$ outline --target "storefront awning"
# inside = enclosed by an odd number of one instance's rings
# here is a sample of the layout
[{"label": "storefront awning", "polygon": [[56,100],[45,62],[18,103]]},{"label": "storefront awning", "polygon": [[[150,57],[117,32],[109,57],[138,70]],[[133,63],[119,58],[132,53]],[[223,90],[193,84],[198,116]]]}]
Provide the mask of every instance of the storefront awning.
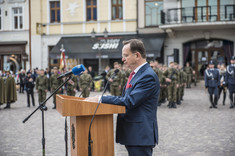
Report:
[{"label": "storefront awning", "polygon": [[110,58],[112,59],[117,58],[121,58],[121,53],[123,45],[122,46],[122,41],[132,39],[141,39],[144,43],[146,49],[147,57],[151,57],[155,58],[161,56],[161,51],[163,44],[165,36],[165,34],[152,34],[150,35],[126,35],[114,36],[110,36],[106,38],[99,36],[98,36],[94,39],[88,36],[89,37],[62,37],[56,45],[50,52],[49,54],[50,58],[55,59],[61,58],[60,57],[61,50],[62,44],[65,51],[65,53],[66,57],[70,58],[91,59],[98,58],[100,53],[101,54],[101,58]]}]

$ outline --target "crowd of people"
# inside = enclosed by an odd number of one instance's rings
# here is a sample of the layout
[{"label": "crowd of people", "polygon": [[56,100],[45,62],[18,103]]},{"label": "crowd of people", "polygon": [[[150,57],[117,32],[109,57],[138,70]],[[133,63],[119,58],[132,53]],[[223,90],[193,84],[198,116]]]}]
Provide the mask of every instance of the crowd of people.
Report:
[{"label": "crowd of people", "polygon": [[[42,103],[46,99],[48,90],[51,93],[65,81],[65,78],[61,79],[57,79],[58,76],[66,71],[60,72],[56,66],[50,71],[47,67],[45,70],[36,68],[33,70],[28,70],[27,72],[23,69],[21,70],[15,75],[9,71],[0,73],[0,87],[2,90],[0,96],[0,104],[7,104],[5,109],[10,108],[10,104],[15,102],[17,98],[16,90],[18,89],[19,93],[23,95],[26,91],[27,97],[27,107],[34,106],[35,106],[34,91],[36,90],[38,94],[38,104]],[[115,61],[111,70],[109,66],[106,66],[105,70],[101,73],[102,77],[102,83],[97,88],[95,84],[95,73],[90,66],[85,70],[81,76],[72,76],[71,80],[69,80],[67,84],[57,91],[53,98],[54,110],[56,107],[56,99],[55,101],[56,94],[65,94],[71,96],[75,96],[77,91],[81,91],[80,97],[81,96],[85,98],[90,96],[90,91],[99,91],[104,89],[106,83],[109,82],[106,89],[112,95],[117,96],[121,96],[124,87],[127,82],[129,76],[131,72],[125,65],[122,65]],[[169,100],[168,107],[171,108],[176,108],[176,104],[180,105],[184,95],[184,88],[191,88],[192,81],[196,83],[194,83],[195,86],[197,81],[195,71],[190,67],[188,62],[184,69],[179,65],[177,63],[171,62],[169,68],[165,65],[160,64],[156,61],[150,61],[149,63],[158,76],[160,83],[160,88],[159,106]],[[116,69],[120,69],[116,76],[112,79],[110,78],[113,74]],[[68,70],[69,71],[73,70],[70,67]],[[7,93],[3,91],[9,89]]]},{"label": "crowd of people", "polygon": [[230,105],[230,109],[235,108],[235,99],[234,95],[235,91],[235,56],[232,56],[231,60],[230,61],[230,65],[226,66],[225,64],[218,64],[215,68],[215,62],[214,62],[211,60],[206,70],[205,71],[204,78],[205,82],[205,86],[208,90],[209,95],[209,99],[211,106],[208,108],[217,108],[217,104],[222,92],[223,92],[223,105],[225,105],[225,103],[227,92],[227,88],[229,91],[229,95]]}]

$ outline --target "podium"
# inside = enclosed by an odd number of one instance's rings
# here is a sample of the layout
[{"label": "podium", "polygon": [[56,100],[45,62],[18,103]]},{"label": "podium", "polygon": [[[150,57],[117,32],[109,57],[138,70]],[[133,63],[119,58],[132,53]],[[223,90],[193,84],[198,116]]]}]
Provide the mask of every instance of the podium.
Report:
[{"label": "podium", "polygon": [[[94,102],[83,101],[85,98],[81,98],[72,96],[58,95],[57,93],[56,97],[57,111],[63,116],[70,116],[70,129],[71,151],[71,156],[88,156],[88,134],[90,122],[94,113],[98,103]],[[114,156],[114,141],[113,120],[113,114],[121,113],[125,113],[125,106],[120,106],[108,104],[103,104],[101,103],[98,109],[91,128],[91,137],[93,142],[92,145],[92,156]]]}]

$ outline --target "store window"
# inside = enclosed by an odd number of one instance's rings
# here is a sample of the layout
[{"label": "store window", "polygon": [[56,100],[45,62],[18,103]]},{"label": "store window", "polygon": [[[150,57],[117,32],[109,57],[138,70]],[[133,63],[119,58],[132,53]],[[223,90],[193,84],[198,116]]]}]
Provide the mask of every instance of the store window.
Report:
[{"label": "store window", "polygon": [[160,25],[161,21],[161,11],[163,8],[163,4],[162,0],[145,0],[145,26],[156,26]]},{"label": "store window", "polygon": [[22,7],[16,7],[18,8],[13,8],[13,28],[17,30],[18,29],[23,29],[23,11]]},{"label": "store window", "polygon": [[96,0],[87,0],[86,3],[87,17],[87,21],[94,20],[94,21],[97,20],[97,4]]},{"label": "store window", "polygon": [[60,23],[60,1],[51,1],[50,4],[50,22],[53,23],[57,22]]},{"label": "store window", "polygon": [[112,0],[112,17],[113,21],[115,19],[122,19],[123,17],[123,13],[122,0]]}]

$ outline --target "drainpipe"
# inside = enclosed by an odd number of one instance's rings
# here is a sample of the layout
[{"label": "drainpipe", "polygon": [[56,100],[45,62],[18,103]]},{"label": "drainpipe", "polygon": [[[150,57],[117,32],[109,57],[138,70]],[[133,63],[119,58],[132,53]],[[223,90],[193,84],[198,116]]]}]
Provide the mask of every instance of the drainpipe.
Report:
[{"label": "drainpipe", "polygon": [[29,0],[29,57],[30,69],[32,69],[32,62],[31,59],[32,61],[31,48],[31,0]]}]

